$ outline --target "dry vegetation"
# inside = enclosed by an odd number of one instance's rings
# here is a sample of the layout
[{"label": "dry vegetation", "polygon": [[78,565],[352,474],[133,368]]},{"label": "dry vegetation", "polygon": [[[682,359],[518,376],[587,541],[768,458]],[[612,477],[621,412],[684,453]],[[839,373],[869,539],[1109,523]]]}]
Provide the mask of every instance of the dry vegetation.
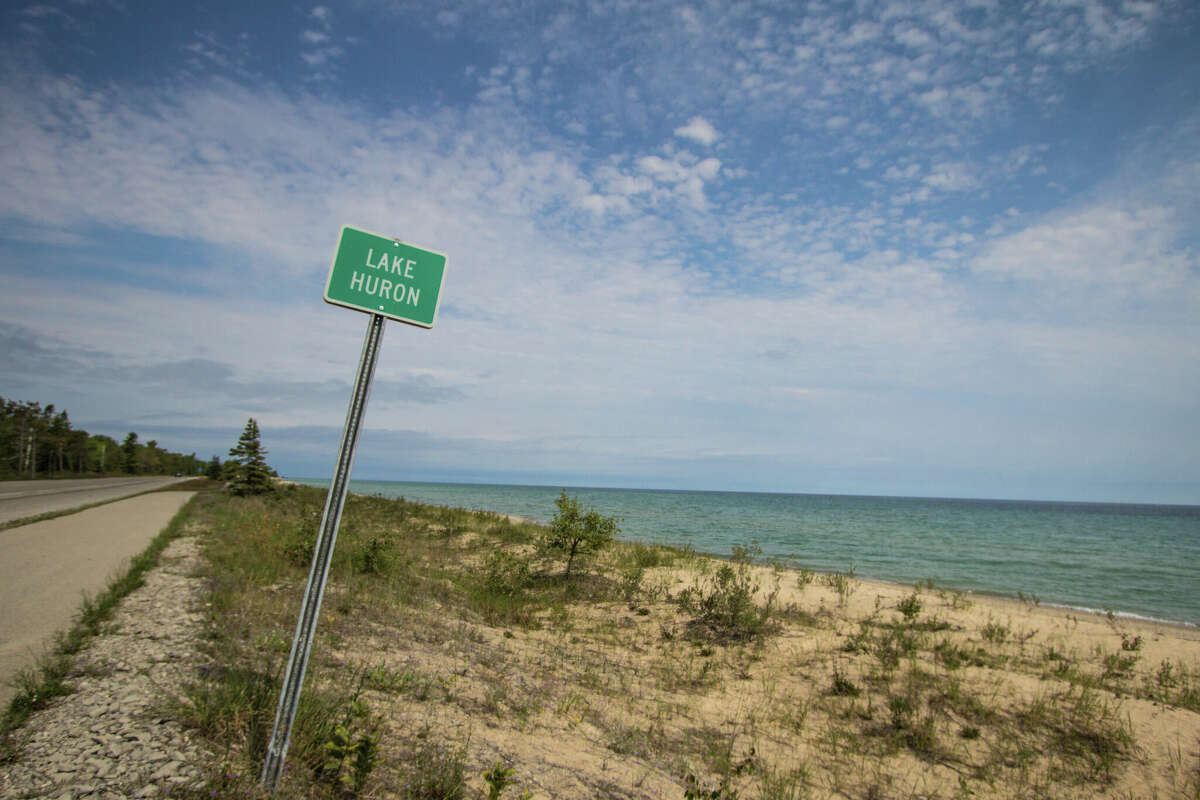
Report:
[{"label": "dry vegetation", "polygon": [[[401,501],[356,497],[348,501],[281,796],[441,798],[915,798],[1200,797],[1200,633],[1191,629],[1144,625],[965,595],[931,586],[899,587],[759,563],[751,546],[722,561],[677,549],[617,542],[565,577],[563,563],[538,556],[539,528],[492,514],[425,507]],[[206,735],[216,755],[205,796],[254,796],[324,494],[294,486],[268,498],[203,497],[196,514],[207,530],[210,664],[177,702],[179,713]]]}]

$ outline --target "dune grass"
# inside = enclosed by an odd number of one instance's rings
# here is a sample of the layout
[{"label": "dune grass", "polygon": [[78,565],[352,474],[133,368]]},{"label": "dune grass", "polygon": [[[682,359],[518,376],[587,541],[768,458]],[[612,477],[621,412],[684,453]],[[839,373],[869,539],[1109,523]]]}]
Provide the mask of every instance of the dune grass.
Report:
[{"label": "dune grass", "polygon": [[[749,546],[721,561],[683,549],[619,542],[571,570],[538,556],[539,528],[485,512],[440,508],[374,497],[351,497],[347,504],[280,796],[439,798],[549,796],[746,798],[849,797],[1073,797],[1120,790],[1129,776],[1159,768],[1161,784],[1189,791],[1194,756],[1182,745],[1175,766],[1153,764],[1131,725],[1126,703],[1151,699],[1194,714],[1198,666],[1189,662],[1143,663],[1131,637],[1107,649],[1078,652],[1007,619],[990,619],[974,629],[953,621],[972,601],[925,584],[853,618],[844,607],[863,588],[851,570],[824,577],[760,565]],[[177,710],[221,755],[203,796],[253,796],[319,520],[324,492],[293,486],[264,498],[205,497],[197,508],[208,563],[205,650],[209,663],[177,700]],[[570,769],[543,752],[577,749]]]}]

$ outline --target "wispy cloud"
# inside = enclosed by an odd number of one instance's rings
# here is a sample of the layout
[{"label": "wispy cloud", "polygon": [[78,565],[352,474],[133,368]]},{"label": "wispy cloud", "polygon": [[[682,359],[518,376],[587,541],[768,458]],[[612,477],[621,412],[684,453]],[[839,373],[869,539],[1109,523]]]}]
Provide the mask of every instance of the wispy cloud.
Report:
[{"label": "wispy cloud", "polygon": [[312,77],[324,80],[330,79],[336,74],[337,62],[344,54],[345,50],[336,40],[333,31],[333,13],[328,6],[318,5],[310,10],[307,16],[307,27],[302,30],[299,37],[302,46],[300,57],[303,62],[311,71]]},{"label": "wispy cloud", "polygon": [[[1153,157],[1128,165],[1117,155],[1079,167],[1048,134],[1024,134],[1015,121],[1056,114],[1071,76],[1140,46],[1175,6],[1031,3],[1025,16],[991,5],[882,3],[863,16],[841,6],[646,6],[634,26],[619,7],[449,2],[437,11],[388,3],[378,14],[431,38],[429,61],[479,54],[428,98],[342,92],[353,10],[319,6],[294,16],[284,53],[322,79],[285,84],[262,78],[256,39],[224,31],[189,36],[188,63],[160,81],[99,81],[12,59],[0,86],[0,229],[5,256],[6,381],[70,392],[71,375],[88,375],[94,418],[160,419],[173,408],[199,430],[222,431],[231,412],[322,443],[340,416],[366,318],[319,302],[338,225],[349,222],[450,253],[441,323],[432,333],[390,325],[370,420],[381,442],[418,444],[438,469],[471,460],[539,475],[563,469],[611,474],[629,463],[676,474],[680,464],[705,462],[709,477],[746,460],[812,477],[831,462],[848,470],[911,460],[966,465],[974,452],[1014,470],[1075,446],[1081,459],[1119,465],[1118,447],[1159,424],[1122,422],[1123,409],[1150,409],[1186,438],[1197,430],[1177,398],[1200,395],[1193,334],[1200,300],[1195,244],[1197,150],[1181,146],[1187,122],[1128,134]],[[57,270],[28,269],[50,250]]]}]

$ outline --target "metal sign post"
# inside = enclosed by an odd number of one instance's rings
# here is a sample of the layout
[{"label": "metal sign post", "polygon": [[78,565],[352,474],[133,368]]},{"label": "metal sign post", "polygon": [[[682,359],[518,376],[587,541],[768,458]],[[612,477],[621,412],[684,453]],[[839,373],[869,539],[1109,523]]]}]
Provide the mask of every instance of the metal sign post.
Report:
[{"label": "metal sign post", "polygon": [[432,328],[438,310],[447,259],[445,254],[420,248],[393,238],[343,226],[325,289],[326,302],[371,314],[331,483],[328,492],[308,580],[283,683],[273,729],[260,779],[263,786],[274,792],[284,766],[343,509],[358,439],[381,346],[384,324],[387,318],[424,328]]},{"label": "metal sign post", "polygon": [[374,313],[370,318],[337,457],[335,469],[327,496],[312,564],[293,643],[290,653],[272,733],[262,771],[261,782],[273,791],[278,782],[290,743],[291,734],[334,548],[359,434],[381,345],[385,318]]}]

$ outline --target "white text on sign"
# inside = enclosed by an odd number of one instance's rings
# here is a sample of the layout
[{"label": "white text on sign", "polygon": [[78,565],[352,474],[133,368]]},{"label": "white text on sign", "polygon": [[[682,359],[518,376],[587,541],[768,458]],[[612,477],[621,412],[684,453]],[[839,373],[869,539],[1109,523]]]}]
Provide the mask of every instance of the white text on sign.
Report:
[{"label": "white text on sign", "polygon": [[[365,274],[355,270],[350,279],[351,289],[373,296],[392,300],[396,302],[415,306],[419,304],[420,289],[377,276]],[[413,269],[416,265],[415,260],[392,256],[390,260],[386,252],[382,253],[377,263],[372,263],[374,249],[369,247],[364,266],[408,279],[413,279]]]}]

